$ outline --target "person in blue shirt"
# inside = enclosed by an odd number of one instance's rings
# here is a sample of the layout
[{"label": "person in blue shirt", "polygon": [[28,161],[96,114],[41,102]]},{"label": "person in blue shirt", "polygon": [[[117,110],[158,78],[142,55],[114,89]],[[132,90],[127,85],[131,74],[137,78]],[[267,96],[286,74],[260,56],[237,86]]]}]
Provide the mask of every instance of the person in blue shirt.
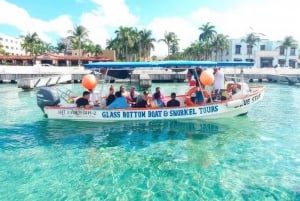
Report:
[{"label": "person in blue shirt", "polygon": [[108,106],[109,109],[126,108],[130,107],[129,106],[129,103],[128,105],[126,97],[122,96],[121,92],[119,91],[118,91],[115,93],[116,99],[109,105]]}]

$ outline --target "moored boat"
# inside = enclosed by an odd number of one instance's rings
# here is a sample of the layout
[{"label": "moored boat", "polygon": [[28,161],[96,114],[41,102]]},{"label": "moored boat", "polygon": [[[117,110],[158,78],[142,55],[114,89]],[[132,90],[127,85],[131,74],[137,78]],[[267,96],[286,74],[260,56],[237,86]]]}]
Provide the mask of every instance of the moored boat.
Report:
[{"label": "moored boat", "polygon": [[[213,99],[210,91],[206,91],[201,85],[194,86],[184,94],[177,95],[176,99],[180,102],[180,106],[176,107],[155,107],[157,106],[138,108],[134,107],[114,109],[109,109],[106,107],[94,107],[87,109],[79,108],[72,104],[66,102],[60,103],[60,93],[53,88],[42,87],[38,90],[37,95],[38,105],[49,119],[79,120],[80,121],[97,121],[101,122],[120,121],[154,120],[173,119],[207,119],[226,118],[246,114],[250,109],[254,105],[263,98],[265,86],[250,86],[241,79],[234,78],[234,80],[227,83],[225,87],[229,88],[230,85],[235,84],[239,87],[239,92],[231,96],[224,99]],[[103,62],[93,63],[85,65],[86,69],[99,69],[108,74],[109,71],[120,70],[132,70],[138,68],[156,69],[159,68],[168,68],[178,70],[189,70],[194,71],[198,67],[206,69],[220,67],[250,67],[254,64],[250,62],[224,62],[194,61],[163,61],[161,62]],[[197,103],[191,100],[191,95],[196,92],[199,92],[203,95],[204,101]],[[166,103],[172,97],[165,97]]]}]

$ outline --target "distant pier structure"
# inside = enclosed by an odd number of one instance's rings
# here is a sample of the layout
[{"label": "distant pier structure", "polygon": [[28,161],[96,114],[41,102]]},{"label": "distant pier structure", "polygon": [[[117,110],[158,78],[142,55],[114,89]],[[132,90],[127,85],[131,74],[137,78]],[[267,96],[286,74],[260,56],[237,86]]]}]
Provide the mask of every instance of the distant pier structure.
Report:
[{"label": "distant pier structure", "polygon": [[242,69],[238,71],[237,70],[229,69],[223,69],[224,73],[227,77],[231,77],[238,74],[242,75],[246,81],[251,82],[261,82],[282,83],[287,83],[290,85],[299,84],[300,82],[300,69],[298,68],[290,68],[284,67],[282,68],[260,68]]},{"label": "distant pier structure", "polygon": [[[43,82],[46,85],[51,85],[54,83],[80,83],[83,76],[92,72],[90,70],[86,70],[82,67],[52,67],[6,66],[0,66],[0,83],[7,82],[14,83],[18,83],[18,86],[22,88],[26,88],[25,83],[27,83],[28,88],[41,85]],[[225,75],[227,80],[234,76],[238,75],[243,76],[245,81],[254,82],[288,83],[289,85],[300,84],[300,68],[238,68],[234,69],[225,67],[220,69]],[[161,69],[159,70],[134,70],[126,80],[122,80],[111,78],[113,81],[120,82],[134,82],[139,84],[143,88],[150,88],[153,82],[186,82],[186,71],[178,72],[174,72],[169,69]],[[105,79],[103,74],[97,74],[98,79],[101,80]],[[212,68],[207,70],[212,72]]]}]

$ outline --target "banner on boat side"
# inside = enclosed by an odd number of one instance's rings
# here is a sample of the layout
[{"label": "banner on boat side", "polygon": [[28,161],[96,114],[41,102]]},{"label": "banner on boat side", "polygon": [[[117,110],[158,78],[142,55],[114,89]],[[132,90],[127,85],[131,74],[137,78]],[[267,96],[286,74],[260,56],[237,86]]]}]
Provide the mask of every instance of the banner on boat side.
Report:
[{"label": "banner on boat side", "polygon": [[210,105],[208,106],[204,106],[196,108],[171,108],[143,110],[103,110],[99,109],[95,110],[88,110],[73,108],[75,109],[58,109],[56,115],[62,118],[72,118],[76,119],[80,118],[95,119],[155,119],[166,118],[187,117],[200,116],[212,113],[216,113],[220,110],[218,105]]}]

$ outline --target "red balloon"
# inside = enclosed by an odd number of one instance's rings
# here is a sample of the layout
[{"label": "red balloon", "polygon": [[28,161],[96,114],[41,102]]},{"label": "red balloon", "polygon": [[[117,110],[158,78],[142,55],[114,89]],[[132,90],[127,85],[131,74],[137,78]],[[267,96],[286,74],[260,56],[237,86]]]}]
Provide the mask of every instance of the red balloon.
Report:
[{"label": "red balloon", "polygon": [[95,76],[91,74],[87,75],[85,75],[82,80],[82,86],[87,89],[93,89],[95,88],[97,84],[97,80]]},{"label": "red balloon", "polygon": [[203,85],[207,86],[212,85],[214,81],[214,77],[213,74],[210,73],[206,71],[203,71],[200,76],[200,81]]}]

